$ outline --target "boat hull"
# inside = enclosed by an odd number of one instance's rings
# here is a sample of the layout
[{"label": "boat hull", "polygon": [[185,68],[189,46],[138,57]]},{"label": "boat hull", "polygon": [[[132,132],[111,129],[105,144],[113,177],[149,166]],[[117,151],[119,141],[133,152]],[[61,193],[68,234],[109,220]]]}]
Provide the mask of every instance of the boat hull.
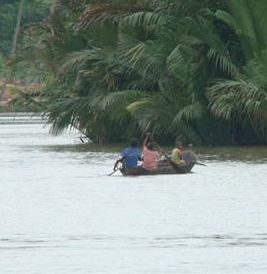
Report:
[{"label": "boat hull", "polygon": [[153,175],[172,174],[183,174],[191,172],[192,169],[195,163],[193,162],[188,162],[183,164],[177,165],[174,164],[168,161],[164,160],[165,161],[160,161],[156,170],[152,171],[145,170],[144,168],[140,167],[132,168],[128,168],[128,169],[123,167],[120,169],[121,173],[126,176],[132,176],[149,175]]}]

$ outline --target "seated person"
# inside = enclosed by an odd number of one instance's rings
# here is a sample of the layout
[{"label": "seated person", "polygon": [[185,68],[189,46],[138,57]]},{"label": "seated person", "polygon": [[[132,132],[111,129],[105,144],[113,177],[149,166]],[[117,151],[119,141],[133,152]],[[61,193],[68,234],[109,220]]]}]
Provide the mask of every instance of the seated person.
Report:
[{"label": "seated person", "polygon": [[150,133],[147,133],[143,144],[143,161],[142,166],[145,170],[149,171],[153,171],[157,169],[159,160],[160,160],[160,154],[157,150],[157,146],[152,137]]},{"label": "seated person", "polygon": [[117,160],[115,164],[113,169],[116,170],[119,163],[122,162],[124,167],[127,168],[134,168],[138,166],[138,161],[141,160],[141,153],[139,149],[138,148],[138,142],[137,138],[132,138],[130,141],[130,146],[123,150],[121,154],[121,158]]},{"label": "seated person", "polygon": [[171,157],[171,161],[176,164],[178,165],[183,164],[185,164],[185,162],[183,159],[182,161],[183,153],[184,150],[182,142],[178,140],[176,140],[176,147],[172,150]]}]

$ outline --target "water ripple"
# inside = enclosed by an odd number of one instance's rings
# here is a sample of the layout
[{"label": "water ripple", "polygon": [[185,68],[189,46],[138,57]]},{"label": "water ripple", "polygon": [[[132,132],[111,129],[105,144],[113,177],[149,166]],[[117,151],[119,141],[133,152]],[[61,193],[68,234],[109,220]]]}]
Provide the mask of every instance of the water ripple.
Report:
[{"label": "water ripple", "polygon": [[104,249],[112,249],[121,248],[134,249],[139,248],[166,249],[170,249],[182,247],[192,248],[227,247],[237,246],[240,247],[267,246],[267,236],[264,234],[260,235],[247,236],[215,235],[186,235],[179,237],[170,236],[168,237],[143,237],[121,236],[108,236],[94,235],[96,236],[88,235],[82,235],[51,238],[38,238],[34,239],[22,238],[0,238],[0,249],[21,249],[60,248],[64,248],[76,246],[90,246],[91,248]]}]

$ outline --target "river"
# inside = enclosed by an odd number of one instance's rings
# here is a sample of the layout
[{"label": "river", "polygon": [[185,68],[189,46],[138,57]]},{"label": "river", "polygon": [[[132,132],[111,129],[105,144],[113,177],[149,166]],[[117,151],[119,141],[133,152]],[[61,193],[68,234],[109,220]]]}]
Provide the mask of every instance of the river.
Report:
[{"label": "river", "polygon": [[39,119],[33,121],[29,119],[12,119],[1,116],[0,121],[0,153],[1,157],[0,176],[0,273],[9,274],[89,274],[133,274],[140,273],[149,274],[182,273],[210,274],[225,273],[234,274],[267,273],[267,147],[255,148],[244,147],[234,148],[196,148],[197,156],[207,167],[195,166],[192,174],[137,177],[123,177],[118,173],[108,176],[121,148],[111,147],[103,147],[81,144],[78,133],[68,132],[56,137],[48,134],[48,130]]}]

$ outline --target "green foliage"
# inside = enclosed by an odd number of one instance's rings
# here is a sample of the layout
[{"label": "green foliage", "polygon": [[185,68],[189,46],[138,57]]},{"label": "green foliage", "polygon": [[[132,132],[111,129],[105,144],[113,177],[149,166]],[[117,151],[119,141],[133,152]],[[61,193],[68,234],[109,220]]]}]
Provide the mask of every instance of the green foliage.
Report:
[{"label": "green foliage", "polygon": [[217,144],[237,142],[253,143],[258,142],[266,142],[267,121],[266,96],[267,81],[265,76],[267,71],[266,39],[266,0],[230,0],[226,1],[212,0],[199,1],[191,0],[151,0],[104,0],[100,1],[86,0],[81,1],[61,0],[51,7],[51,13],[47,20],[26,29],[17,59],[28,70],[33,69],[37,78],[46,84],[42,94],[43,109],[52,124],[52,132],[56,134],[69,126],[79,129],[95,142],[110,142],[123,141],[133,134],[141,135],[146,131],[152,131],[159,140],[169,141],[180,135],[185,141],[200,144]]},{"label": "green foliage", "polygon": [[0,48],[0,52],[3,54],[8,54],[10,51],[13,35],[14,30],[16,22],[16,17],[17,3],[13,4],[7,3],[1,3],[0,16],[0,31],[1,35]]},{"label": "green foliage", "polygon": [[[0,48],[0,52],[5,55],[8,55],[10,52],[16,21],[18,6],[18,1],[1,1],[0,18],[0,31],[1,35]],[[52,0],[26,0],[24,6],[23,20],[22,23],[21,34],[26,27],[30,24],[38,22],[43,19],[46,18],[49,12],[49,7],[51,4]]]},{"label": "green foliage", "polygon": [[5,66],[4,59],[0,53],[0,77],[3,77],[5,70]]},{"label": "green foliage", "polygon": [[260,142],[266,142],[267,138],[267,103],[266,99],[267,91],[267,84],[265,75],[267,71],[267,41],[266,39],[267,35],[265,26],[267,22],[267,5],[266,1],[239,0],[237,1],[229,0],[230,13],[220,10],[216,12],[216,16],[225,22],[234,30],[240,41],[245,59],[245,64],[239,64],[239,73],[233,75],[233,79],[225,79],[217,81],[208,89],[208,95],[210,99],[210,103],[211,109],[216,116],[222,118],[227,121],[233,123],[234,120],[246,133],[247,129],[254,133],[253,138]]}]

